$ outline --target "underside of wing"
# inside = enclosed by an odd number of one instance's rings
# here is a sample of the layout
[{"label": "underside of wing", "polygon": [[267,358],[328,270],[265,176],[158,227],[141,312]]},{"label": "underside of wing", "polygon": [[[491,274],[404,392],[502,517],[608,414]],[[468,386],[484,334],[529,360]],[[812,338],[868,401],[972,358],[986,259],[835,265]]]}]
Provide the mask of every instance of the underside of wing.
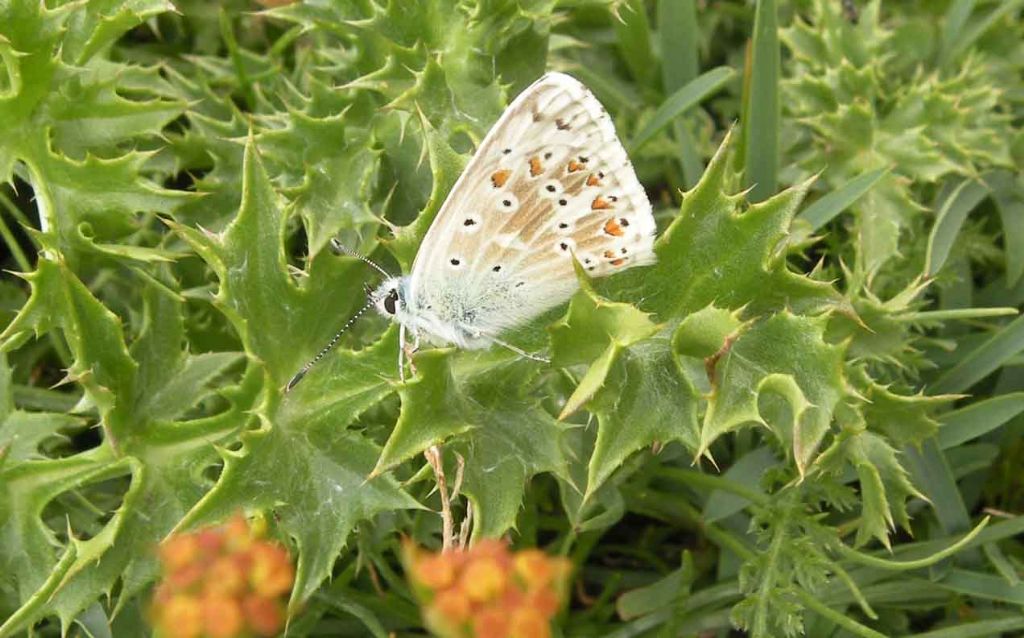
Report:
[{"label": "underside of wing", "polygon": [[439,306],[454,319],[470,321],[483,332],[495,333],[524,321],[565,300],[577,287],[572,265],[573,255],[591,276],[600,277],[634,266],[653,263],[654,224],[650,203],[615,132],[611,119],[589,90],[570,76],[553,72],[541,78],[517,97],[487,136],[449,196],[427,234],[413,268],[411,289],[422,305]]}]

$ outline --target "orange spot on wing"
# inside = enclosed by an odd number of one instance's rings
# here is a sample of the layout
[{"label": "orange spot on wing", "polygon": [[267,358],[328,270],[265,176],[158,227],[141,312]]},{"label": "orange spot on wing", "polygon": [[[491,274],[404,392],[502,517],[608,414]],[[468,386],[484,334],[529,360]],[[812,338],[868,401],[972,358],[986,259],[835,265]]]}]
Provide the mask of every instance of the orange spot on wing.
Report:
[{"label": "orange spot on wing", "polygon": [[600,196],[597,196],[592,202],[591,208],[594,210],[599,210],[611,208],[611,204]]},{"label": "orange spot on wing", "polygon": [[492,185],[496,188],[500,188],[504,186],[510,176],[512,171],[508,169],[502,169],[493,173],[491,177]]},{"label": "orange spot on wing", "polygon": [[609,235],[616,236],[622,236],[624,232],[621,226],[616,219],[610,219],[605,223],[603,228],[605,233]]},{"label": "orange spot on wing", "polygon": [[611,261],[610,264],[614,266],[620,266],[625,263],[626,260],[623,258],[619,258]]},{"label": "orange spot on wing", "polygon": [[586,186],[595,186],[600,185],[601,181],[597,174],[591,174],[586,181]]},{"label": "orange spot on wing", "polygon": [[573,173],[581,170],[585,167],[583,164],[575,160],[570,160],[568,164],[568,172]]},{"label": "orange spot on wing", "polygon": [[605,258],[606,258],[610,259],[615,257],[615,252],[611,250],[605,250],[603,254]]},{"label": "orange spot on wing", "polygon": [[535,177],[541,174],[543,169],[542,167],[541,160],[535,156],[530,158],[529,162],[530,170],[530,176]]}]

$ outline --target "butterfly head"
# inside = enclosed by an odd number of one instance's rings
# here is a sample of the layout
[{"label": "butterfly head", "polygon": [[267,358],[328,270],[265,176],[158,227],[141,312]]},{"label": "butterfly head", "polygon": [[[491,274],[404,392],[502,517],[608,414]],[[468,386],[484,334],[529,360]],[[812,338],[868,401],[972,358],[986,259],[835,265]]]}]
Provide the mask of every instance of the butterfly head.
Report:
[{"label": "butterfly head", "polygon": [[392,319],[398,319],[404,314],[405,308],[404,281],[402,277],[391,277],[369,293],[369,299],[380,314]]}]

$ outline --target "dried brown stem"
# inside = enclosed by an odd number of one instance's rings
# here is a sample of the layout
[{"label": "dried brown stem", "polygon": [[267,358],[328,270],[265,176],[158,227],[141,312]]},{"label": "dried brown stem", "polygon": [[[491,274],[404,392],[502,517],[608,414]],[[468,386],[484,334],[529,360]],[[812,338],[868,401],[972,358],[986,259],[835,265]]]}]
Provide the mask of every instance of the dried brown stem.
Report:
[{"label": "dried brown stem", "polygon": [[454,524],[446,476],[444,472],[441,447],[437,444],[427,448],[424,452],[424,456],[434,472],[441,501],[442,531],[442,551],[447,552],[454,546]]}]

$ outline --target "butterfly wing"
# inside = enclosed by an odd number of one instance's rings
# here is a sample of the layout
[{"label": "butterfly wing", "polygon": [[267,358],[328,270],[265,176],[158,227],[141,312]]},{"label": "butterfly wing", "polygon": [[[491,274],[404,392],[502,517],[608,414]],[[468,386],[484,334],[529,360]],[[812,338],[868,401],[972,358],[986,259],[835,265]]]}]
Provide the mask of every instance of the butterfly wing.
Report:
[{"label": "butterfly wing", "polygon": [[600,277],[634,266],[654,263],[653,243],[655,226],[650,203],[603,107],[586,87],[567,74],[548,73],[519,95],[489,132],[450,193],[426,235],[413,266],[408,292],[418,313],[428,318],[420,328],[464,347],[474,345],[445,333],[445,327],[464,329],[469,335],[492,336],[521,324],[567,299],[578,287],[572,263],[573,255],[591,276]]}]

